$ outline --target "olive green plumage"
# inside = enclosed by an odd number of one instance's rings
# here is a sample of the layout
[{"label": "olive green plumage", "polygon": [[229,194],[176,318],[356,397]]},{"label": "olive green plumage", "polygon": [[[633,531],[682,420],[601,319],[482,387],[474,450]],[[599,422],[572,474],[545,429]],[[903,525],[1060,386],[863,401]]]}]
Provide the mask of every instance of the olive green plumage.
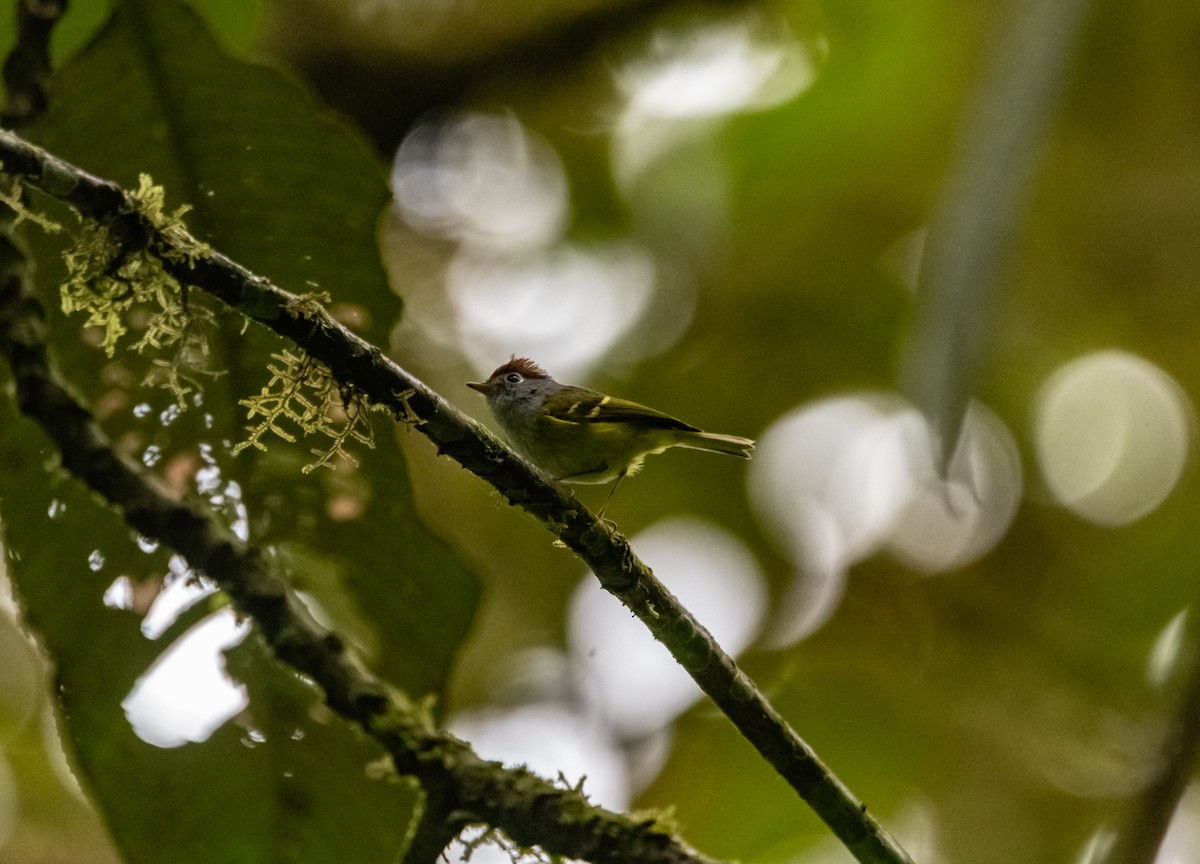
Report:
[{"label": "olive green plumage", "polygon": [[486,382],[467,385],[485,395],[493,414],[515,449],[554,480],[575,483],[602,483],[620,479],[639,470],[645,457],[676,446],[749,458],[755,442],[743,437],[705,432],[678,419],[643,405],[556,381],[530,359],[514,357],[494,371]]}]

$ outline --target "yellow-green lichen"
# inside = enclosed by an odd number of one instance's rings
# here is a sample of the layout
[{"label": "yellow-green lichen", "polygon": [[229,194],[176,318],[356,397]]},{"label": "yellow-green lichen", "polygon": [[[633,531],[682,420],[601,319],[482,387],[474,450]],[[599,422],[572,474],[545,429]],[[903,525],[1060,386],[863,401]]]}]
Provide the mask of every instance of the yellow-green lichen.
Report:
[{"label": "yellow-green lichen", "polygon": [[285,302],[284,308],[293,318],[303,318],[311,320],[321,320],[329,317],[325,306],[332,301],[332,297],[327,291],[316,291],[293,295]]},{"label": "yellow-green lichen", "polygon": [[18,180],[14,180],[12,188],[7,190],[0,186],[0,201],[7,205],[13,211],[14,216],[9,228],[14,228],[25,220],[37,225],[48,233],[57,233],[63,230],[61,225],[38,211],[29,209],[23,199],[23,184]]},{"label": "yellow-green lichen", "polygon": [[400,392],[393,392],[393,397],[400,403],[400,407],[395,413],[398,420],[410,428],[426,424],[428,421],[419,415],[415,409],[410,405],[409,400],[417,394],[415,389],[410,388]]},{"label": "yellow-green lichen", "polygon": [[326,448],[310,450],[318,459],[302,468],[305,474],[321,467],[333,468],[340,457],[357,466],[357,460],[344,448],[352,441],[374,448],[374,434],[368,415],[373,406],[361,393],[341,389],[326,366],[303,353],[295,354],[287,350],[271,356],[275,363],[269,363],[267,367],[272,376],[259,394],[239,402],[248,409],[248,437],[234,447],[235,454],[250,447],[266,451],[266,445],[261,440],[268,432],[290,443],[297,441],[295,431],[307,435],[320,435],[330,440]]},{"label": "yellow-green lichen", "polygon": [[462,845],[462,861],[469,861],[477,850],[485,846],[495,846],[515,863],[533,861],[542,864],[554,864],[562,859],[551,855],[538,847],[526,847],[513,840],[497,827],[469,829],[461,834],[459,840]]},{"label": "yellow-green lichen", "polygon": [[186,204],[167,214],[163,188],[152,183],[148,175],[142,174],[137,190],[127,194],[128,206],[142,215],[157,231],[162,241],[139,248],[123,245],[110,222],[84,219],[72,247],[64,254],[67,276],[60,288],[63,312],[87,314],[85,325],[99,327],[103,332],[101,344],[110,358],[128,329],[129,312],[136,306],[146,303],[158,310],[150,322],[159,326],[142,343],[165,347],[185,331],[176,319],[187,314],[181,299],[183,290],[179,282],[164,270],[162,258],[194,265],[196,258],[209,253],[209,247],[193,238],[181,218],[190,208]]},{"label": "yellow-green lichen", "polygon": [[155,227],[165,242],[160,244],[157,252],[167,259],[193,266],[196,260],[211,254],[211,247],[195,238],[181,218],[193,208],[185,203],[168,214],[165,207],[165,189],[153,183],[149,175],[144,173],[139,176],[139,188],[128,194],[128,198],[137,211]]},{"label": "yellow-green lichen", "polygon": [[209,307],[192,302],[185,305],[182,293],[173,293],[159,288],[156,299],[157,309],[150,317],[140,338],[132,347],[140,353],[152,351],[167,355],[153,357],[151,368],[144,380],[145,384],[161,387],[171,392],[179,408],[187,408],[186,397],[201,389],[200,376],[215,378],[225,373],[213,366],[211,344],[217,332],[216,316]]},{"label": "yellow-green lichen", "polygon": [[82,313],[87,316],[85,326],[99,327],[103,332],[101,344],[109,358],[113,356],[120,341],[127,331],[127,315],[132,308],[155,294],[154,284],[170,285],[170,290],[178,290],[178,284],[162,271],[161,263],[144,251],[127,255],[108,224],[86,220],[82,224],[72,247],[63,255],[68,274],[61,287],[61,301],[64,314]]},{"label": "yellow-green lichen", "polygon": [[63,312],[86,314],[85,325],[101,328],[101,345],[111,358],[137,316],[145,323],[141,336],[132,347],[140,353],[152,350],[168,356],[154,358],[145,383],[169,389],[180,409],[187,407],[186,397],[199,389],[198,376],[220,374],[211,368],[209,342],[216,326],[211,309],[186,302],[186,287],[164,269],[163,260],[194,265],[199,257],[209,254],[211,248],[192,237],[182,218],[191,209],[187,204],[167,212],[163,187],[155,185],[147,174],[140,175],[138,188],[126,195],[128,212],[137,212],[153,229],[142,247],[119,237],[112,221],[83,219],[74,243],[64,256],[68,276],[60,288]]},{"label": "yellow-green lichen", "polygon": [[[82,219],[75,241],[65,255],[67,276],[60,289],[64,313],[84,313],[86,325],[101,328],[101,345],[111,358],[130,329],[134,307],[142,309],[138,326],[142,334],[133,346],[139,353],[151,351],[170,355],[154,357],[146,382],[170,389],[180,409],[187,407],[186,397],[199,389],[198,376],[222,374],[211,365],[210,343],[217,326],[212,310],[188,301],[186,287],[165,269],[164,261],[192,267],[212,250],[189,232],[182,218],[191,209],[186,205],[167,211],[164,190],[143,173],[137,189],[126,193],[127,213],[136,213],[149,228],[141,244],[129,240],[130,226],[117,220]],[[374,448],[373,431],[367,414],[375,408],[360,392],[340,388],[327,367],[303,353],[281,352],[266,365],[272,377],[259,394],[239,401],[248,411],[247,438],[235,447],[235,453],[250,447],[265,451],[264,437],[268,432],[290,443],[300,434],[324,436],[328,446],[310,451],[317,458],[303,469],[306,474],[320,467],[333,467],[341,458],[358,464],[346,448],[352,441]],[[289,315],[317,320],[327,319],[327,292],[296,295],[284,308]]]}]

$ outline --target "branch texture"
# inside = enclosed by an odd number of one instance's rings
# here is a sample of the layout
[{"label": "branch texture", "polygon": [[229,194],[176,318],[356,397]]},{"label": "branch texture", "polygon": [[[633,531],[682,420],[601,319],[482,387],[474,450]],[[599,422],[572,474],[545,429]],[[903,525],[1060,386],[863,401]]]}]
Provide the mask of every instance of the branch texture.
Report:
[{"label": "branch texture", "polygon": [[426,813],[434,815],[418,833],[429,861],[465,826],[476,822],[499,827],[520,844],[540,847],[553,854],[607,864],[635,861],[656,864],[714,864],[651,820],[637,819],[592,805],[576,790],[559,788],[535,774],[481,759],[464,741],[434,729],[403,698],[360,666],[338,637],[315,623],[293,593],[270,571],[258,549],[235,538],[216,521],[167,496],[153,475],[116,453],[89,413],[70,395],[51,370],[47,359],[42,306],[24,287],[23,258],[8,238],[0,238],[0,349],[12,367],[20,409],[38,423],[57,448],[64,468],[123,512],[128,525],[174,549],[221,587],[238,611],[250,618],[280,659],[319,684],[331,709],[364,728],[390,755],[399,773],[417,777],[426,793]]},{"label": "branch texture", "polygon": [[[188,251],[177,247],[138,212],[118,185],[90,175],[11,133],[0,131],[0,157],[4,172],[75,207],[84,217],[104,221],[133,249],[150,248],[180,284],[203,290],[292,342],[329,368],[337,382],[392,410],[399,419],[416,427],[444,453],[494,486],[508,501],[529,511],[592,569],[602,586],[627,606],[668,650],[754,747],[801,796],[861,863],[898,864],[912,860],[776,711],[730,657],[633,552],[627,540],[545,479],[494,437],[389,358],[322,312],[310,313],[296,297],[215,251],[189,263]],[[260,610],[246,610],[256,619],[265,614],[264,632],[278,631],[283,601],[277,597]],[[374,704],[380,697],[373,691],[333,693],[330,701],[363,714],[353,707],[358,696]],[[225,540],[214,550],[204,550],[220,567],[228,564],[233,547]],[[376,719],[363,724],[381,732]]]}]

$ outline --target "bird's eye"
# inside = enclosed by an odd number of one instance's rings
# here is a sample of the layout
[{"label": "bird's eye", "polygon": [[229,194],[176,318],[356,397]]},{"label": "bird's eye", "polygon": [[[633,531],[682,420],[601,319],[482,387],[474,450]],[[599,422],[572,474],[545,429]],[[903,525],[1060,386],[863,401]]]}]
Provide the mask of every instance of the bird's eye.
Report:
[{"label": "bird's eye", "polygon": [[523,379],[519,374],[515,373],[511,373],[506,376],[505,380],[509,383],[512,384],[520,383]]}]

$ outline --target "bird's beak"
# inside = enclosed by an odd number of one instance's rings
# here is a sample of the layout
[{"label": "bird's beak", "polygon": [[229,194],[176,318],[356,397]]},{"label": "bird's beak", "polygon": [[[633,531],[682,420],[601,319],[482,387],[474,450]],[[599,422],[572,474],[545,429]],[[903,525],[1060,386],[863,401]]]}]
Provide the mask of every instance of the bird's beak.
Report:
[{"label": "bird's beak", "polygon": [[470,388],[485,395],[489,394],[491,389],[488,383],[468,382],[465,384]]}]

